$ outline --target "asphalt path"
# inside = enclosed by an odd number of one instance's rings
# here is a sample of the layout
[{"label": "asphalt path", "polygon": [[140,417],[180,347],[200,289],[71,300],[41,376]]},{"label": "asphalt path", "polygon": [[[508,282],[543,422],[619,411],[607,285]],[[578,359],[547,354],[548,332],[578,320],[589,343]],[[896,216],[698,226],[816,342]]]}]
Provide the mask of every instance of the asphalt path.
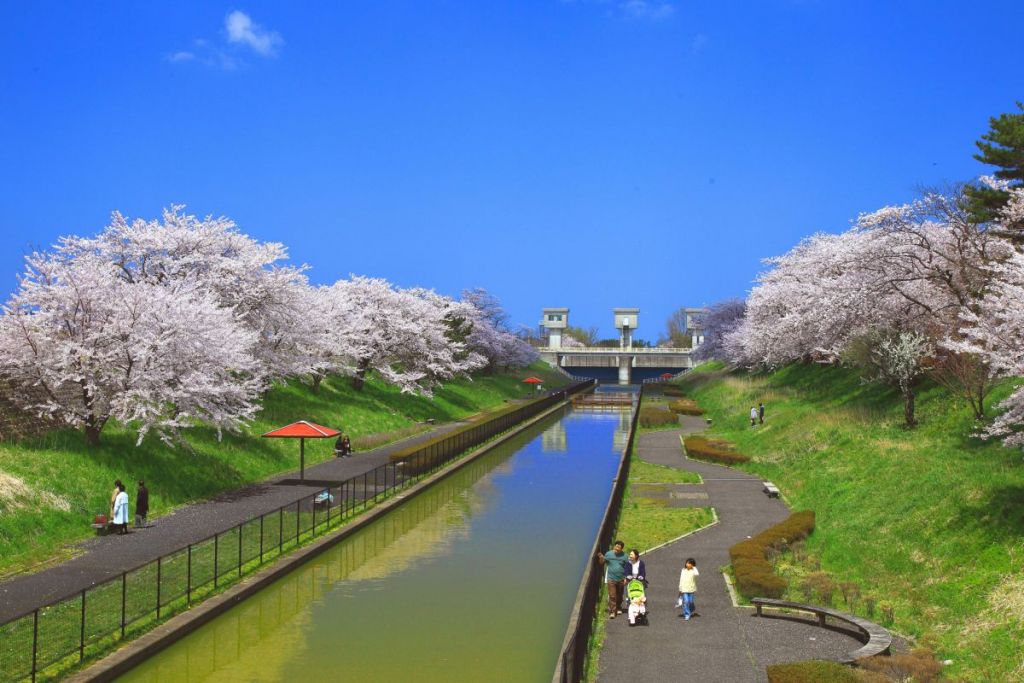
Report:
[{"label": "asphalt path", "polygon": [[[739,683],[767,681],[765,665],[811,659],[834,660],[861,645],[850,630],[819,628],[815,622],[802,618],[755,618],[752,609],[733,607],[721,569],[729,564],[728,547],[786,518],[790,511],[782,501],[765,496],[760,479],[735,470],[683,457],[679,435],[703,429],[703,420],[683,418],[681,429],[639,433],[635,455],[644,461],[696,472],[704,479],[703,486],[693,488],[705,491],[718,516],[719,523],[643,556],[650,584],[648,589],[649,625],[630,627],[625,614],[607,622],[607,634],[600,657],[598,680],[602,683],[622,683],[640,681],[699,681],[703,683]],[[680,571],[687,557],[695,557],[700,574],[695,601],[698,615],[686,621],[675,606]]]}]

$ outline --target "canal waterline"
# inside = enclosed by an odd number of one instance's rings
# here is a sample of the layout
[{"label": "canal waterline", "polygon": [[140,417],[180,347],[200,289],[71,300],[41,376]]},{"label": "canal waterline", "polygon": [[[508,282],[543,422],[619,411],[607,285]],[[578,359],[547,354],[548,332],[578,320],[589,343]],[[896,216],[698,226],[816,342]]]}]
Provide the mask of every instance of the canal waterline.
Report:
[{"label": "canal waterline", "polygon": [[192,683],[223,681],[284,681],[329,675],[373,681],[549,681],[580,579],[609,494],[630,422],[626,413],[565,411],[508,441],[154,657],[119,680]]}]

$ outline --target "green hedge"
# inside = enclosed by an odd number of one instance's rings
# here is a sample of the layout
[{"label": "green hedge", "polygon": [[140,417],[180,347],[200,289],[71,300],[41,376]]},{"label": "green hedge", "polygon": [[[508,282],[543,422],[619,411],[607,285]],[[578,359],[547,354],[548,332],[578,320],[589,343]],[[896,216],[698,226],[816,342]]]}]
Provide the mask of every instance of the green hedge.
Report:
[{"label": "green hedge", "polygon": [[765,530],[753,537],[732,546],[729,551],[738,591],[748,599],[756,597],[781,598],[788,586],[788,581],[774,573],[772,565],[767,558],[767,550],[772,547],[781,548],[804,539],[812,533],[815,527],[815,512],[807,510],[794,513],[784,521]]},{"label": "green hedge", "polygon": [[639,418],[639,422],[642,427],[655,427],[679,423],[676,414],[666,408],[658,406],[645,406],[640,408]]},{"label": "green hedge", "polygon": [[735,452],[729,443],[717,440],[712,440],[702,436],[690,436],[685,438],[684,445],[687,456],[691,458],[709,461],[729,465],[744,463],[750,460],[748,456]]},{"label": "green hedge", "polygon": [[696,402],[688,398],[680,398],[669,404],[669,408],[673,413],[695,416],[703,415],[706,412]]},{"label": "green hedge", "polygon": [[769,683],[855,683],[862,680],[857,673],[851,668],[835,662],[813,660],[802,662],[771,665],[767,667],[767,674]]}]

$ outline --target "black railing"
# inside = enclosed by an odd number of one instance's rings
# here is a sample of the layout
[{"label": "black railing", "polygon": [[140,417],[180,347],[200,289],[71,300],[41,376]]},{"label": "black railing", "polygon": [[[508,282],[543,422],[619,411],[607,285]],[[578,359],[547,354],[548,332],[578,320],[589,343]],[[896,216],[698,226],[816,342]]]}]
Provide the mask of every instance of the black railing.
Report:
[{"label": "black railing", "polygon": [[560,655],[558,680],[562,683],[577,683],[583,680],[588,652],[603,582],[603,570],[593,559],[597,552],[602,552],[610,547],[620,512],[631,463],[640,405],[645,385],[641,385],[639,397],[633,412],[628,439],[610,497],[608,506],[597,535],[582,583],[584,587],[575,622],[570,624],[571,633],[565,648]]},{"label": "black railing", "polygon": [[71,665],[125,637],[184,610],[276,558],[323,534],[381,501],[431,475],[462,454],[593,385],[591,380],[580,382],[479,423],[409,450],[409,460],[388,462],[353,478],[323,487],[320,491],[131,569],[101,583],[50,602],[0,624],[0,682],[34,680],[40,672],[61,662]]}]

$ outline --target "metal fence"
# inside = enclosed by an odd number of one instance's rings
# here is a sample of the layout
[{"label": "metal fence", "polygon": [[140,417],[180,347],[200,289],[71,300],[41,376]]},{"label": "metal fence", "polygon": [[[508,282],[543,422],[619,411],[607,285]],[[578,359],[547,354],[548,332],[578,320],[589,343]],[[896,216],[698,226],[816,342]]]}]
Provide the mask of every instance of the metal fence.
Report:
[{"label": "metal fence", "polygon": [[[563,683],[577,683],[583,680],[588,651],[603,581],[603,569],[591,560],[587,566],[584,578],[584,590],[575,625],[570,625],[572,631],[567,645],[561,654],[559,680]],[[599,530],[594,550],[602,552],[610,546],[621,509],[631,463],[640,405],[645,387],[641,385],[640,394],[633,413],[627,442],[610,498],[610,502]]]},{"label": "metal fence", "polygon": [[405,460],[388,463],[288,504],[129,570],[102,583],[51,602],[0,624],[0,682],[35,681],[41,671],[59,664],[71,665],[123,638],[183,610],[275,558],[316,537],[440,469],[456,457],[564,400],[568,396],[594,385],[592,379],[549,394],[520,407],[410,450]]}]

